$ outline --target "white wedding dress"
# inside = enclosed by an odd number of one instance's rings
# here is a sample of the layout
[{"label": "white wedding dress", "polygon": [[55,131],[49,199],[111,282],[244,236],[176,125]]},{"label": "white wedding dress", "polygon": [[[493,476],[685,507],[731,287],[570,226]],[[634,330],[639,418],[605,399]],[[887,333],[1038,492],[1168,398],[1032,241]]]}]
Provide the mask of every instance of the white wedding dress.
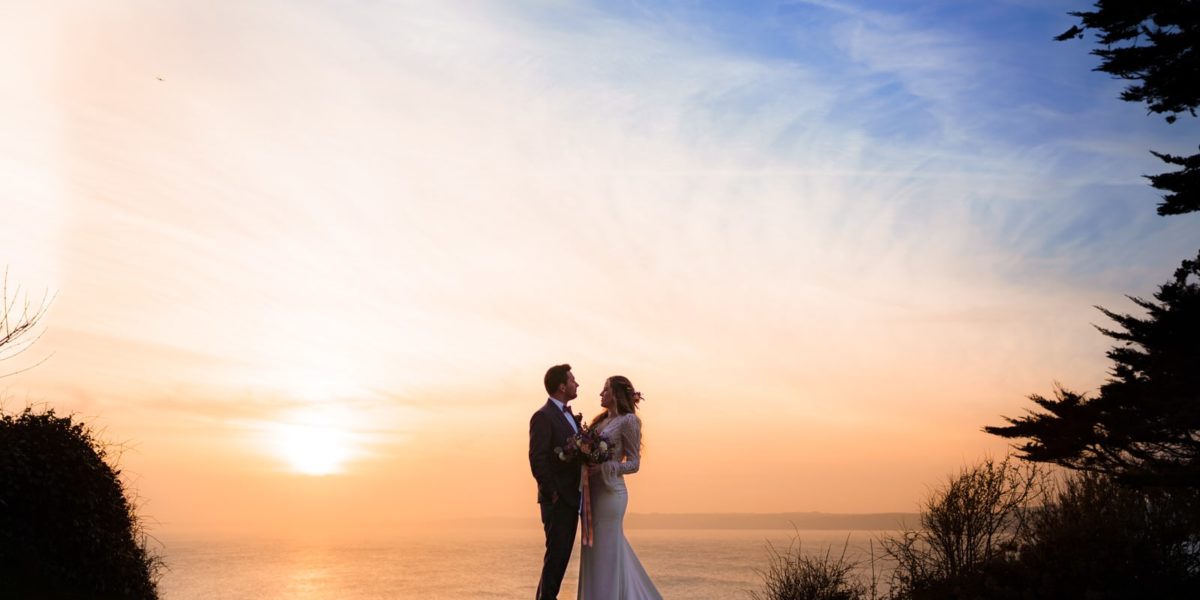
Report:
[{"label": "white wedding dress", "polygon": [[578,600],[661,600],[662,596],[654,586],[625,537],[623,531],[623,522],[628,502],[628,496],[623,476],[638,471],[641,430],[640,418],[632,414],[623,414],[616,417],[604,424],[601,433],[613,443],[613,460],[601,465],[601,474],[591,476],[589,483],[594,532],[593,545],[581,547]]}]

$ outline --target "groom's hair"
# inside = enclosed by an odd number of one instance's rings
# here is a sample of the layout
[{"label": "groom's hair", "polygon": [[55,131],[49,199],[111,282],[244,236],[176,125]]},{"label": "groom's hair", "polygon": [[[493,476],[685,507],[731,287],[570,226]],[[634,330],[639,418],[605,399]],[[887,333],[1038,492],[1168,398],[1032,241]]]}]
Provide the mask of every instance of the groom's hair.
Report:
[{"label": "groom's hair", "polygon": [[545,388],[548,394],[553,394],[558,391],[559,386],[566,384],[568,380],[568,374],[571,370],[570,364],[561,364],[550,367],[545,374],[544,381]]}]

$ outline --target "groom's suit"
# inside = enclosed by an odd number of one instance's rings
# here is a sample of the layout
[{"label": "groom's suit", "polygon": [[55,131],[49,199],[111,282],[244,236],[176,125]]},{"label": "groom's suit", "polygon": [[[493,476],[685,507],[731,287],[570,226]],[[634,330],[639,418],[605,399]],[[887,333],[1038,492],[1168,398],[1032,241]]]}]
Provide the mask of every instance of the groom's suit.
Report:
[{"label": "groom's suit", "polygon": [[530,422],[529,445],[529,463],[538,488],[537,500],[541,509],[541,516],[546,538],[546,550],[536,599],[541,600],[556,599],[575,542],[580,498],[580,465],[561,461],[553,449],[561,448],[576,431],[571,424],[569,413],[565,413],[550,399],[546,404],[532,415]]}]

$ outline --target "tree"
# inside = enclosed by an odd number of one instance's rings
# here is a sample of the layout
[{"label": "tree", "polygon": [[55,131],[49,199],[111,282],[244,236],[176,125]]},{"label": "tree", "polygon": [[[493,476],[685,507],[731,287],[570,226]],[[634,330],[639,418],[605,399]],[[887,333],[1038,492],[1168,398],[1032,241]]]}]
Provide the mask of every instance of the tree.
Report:
[{"label": "tree", "polygon": [[1144,317],[1116,313],[1097,307],[1120,327],[1114,330],[1098,328],[1101,333],[1121,343],[1108,351],[1107,356],[1113,363],[1109,379],[1094,398],[1058,387],[1052,399],[1033,394],[1030,399],[1044,410],[1018,418],[1005,418],[1010,425],[984,427],[986,432],[1003,437],[1028,440],[1018,447],[1023,459],[1057,464],[1071,469],[1105,474],[1126,485],[1142,487],[1177,487],[1200,488],[1200,281],[1200,253],[1195,260],[1184,260],[1171,282],[1161,285],[1152,302],[1134,297],[1129,298],[1148,312]]},{"label": "tree", "polygon": [[[1090,52],[1102,59],[1098,70],[1133,82],[1121,94],[1121,100],[1144,103],[1151,112],[1164,115],[1168,123],[1175,123],[1179,114],[1186,113],[1194,117],[1200,101],[1200,3],[1190,0],[1097,0],[1094,11],[1070,12],[1081,22],[1055,38],[1060,41],[1082,37],[1086,30],[1097,30],[1097,41],[1103,46]],[[1177,156],[1151,151],[1157,158],[1181,169],[1147,177],[1153,187],[1166,193],[1157,213],[1164,216],[1200,211],[1200,154]]]},{"label": "tree", "polygon": [[1048,473],[1038,465],[1018,464],[1007,459],[999,462],[989,457],[980,463],[963,469],[927,498],[922,508],[919,529],[906,529],[895,535],[880,537],[885,556],[896,564],[891,576],[891,597],[900,599],[955,597],[947,591],[979,577],[987,567],[1015,551],[1020,540],[1027,534],[1032,512],[1044,502],[1048,488]]}]

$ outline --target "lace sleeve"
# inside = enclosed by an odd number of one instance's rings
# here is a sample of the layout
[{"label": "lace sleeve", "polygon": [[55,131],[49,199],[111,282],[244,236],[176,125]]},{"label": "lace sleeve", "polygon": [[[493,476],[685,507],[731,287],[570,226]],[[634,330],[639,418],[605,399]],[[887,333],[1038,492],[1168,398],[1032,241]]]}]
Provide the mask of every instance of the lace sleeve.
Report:
[{"label": "lace sleeve", "polygon": [[631,414],[621,426],[620,432],[625,460],[619,466],[619,473],[624,474],[636,473],[640,468],[641,422],[637,416]]},{"label": "lace sleeve", "polygon": [[602,475],[605,482],[611,487],[617,487],[617,477],[638,472],[640,465],[641,424],[639,419],[635,415],[622,416],[622,420],[616,427],[616,435],[620,438],[621,456],[616,456],[611,460],[601,465]]}]

